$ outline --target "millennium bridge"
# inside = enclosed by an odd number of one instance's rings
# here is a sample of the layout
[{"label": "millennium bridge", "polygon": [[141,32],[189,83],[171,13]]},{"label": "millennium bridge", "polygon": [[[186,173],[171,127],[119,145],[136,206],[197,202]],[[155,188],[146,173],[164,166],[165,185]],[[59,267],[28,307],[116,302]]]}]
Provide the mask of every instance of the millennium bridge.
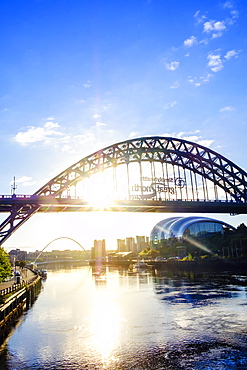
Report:
[{"label": "millennium bridge", "polygon": [[8,215],[0,227],[0,245],[4,243],[21,225],[37,212],[80,212],[99,211],[130,212],[174,212],[246,214],[247,210],[247,173],[231,161],[214,151],[201,145],[185,140],[168,137],[157,136],[153,137],[145,137],[129,140],[109,146],[86,157],[69,167],[48,182],[32,195],[18,195],[14,193],[10,195],[0,195],[0,212]]}]

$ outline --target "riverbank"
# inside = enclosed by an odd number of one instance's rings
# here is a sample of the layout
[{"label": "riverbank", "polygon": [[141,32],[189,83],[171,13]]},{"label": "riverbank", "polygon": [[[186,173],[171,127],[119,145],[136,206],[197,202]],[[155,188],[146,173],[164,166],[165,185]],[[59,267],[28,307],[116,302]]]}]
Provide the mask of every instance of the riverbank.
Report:
[{"label": "riverbank", "polygon": [[233,259],[207,259],[201,260],[200,259],[193,261],[172,260],[160,261],[153,261],[147,262],[148,266],[152,269],[158,269],[170,271],[183,271],[204,272],[222,272],[227,271],[236,272],[241,273],[239,272],[246,273],[247,271],[247,260]]},{"label": "riverbank", "polygon": [[30,270],[24,269],[28,271],[22,271],[22,276],[25,276],[26,280],[22,279],[19,283],[16,283],[16,280],[11,280],[7,282],[0,284],[0,345],[3,343],[10,332],[14,327],[18,321],[24,310],[29,308],[34,302],[41,289],[41,277],[37,274]]},{"label": "riverbank", "polygon": [[[225,271],[240,272],[247,273],[247,260],[243,259],[201,259],[189,261],[185,261],[176,259],[160,260],[145,260],[148,269],[152,270],[177,271],[209,272],[221,272]],[[103,266],[111,266],[128,268],[132,265],[136,263],[137,260],[132,259],[130,260],[110,260],[112,261],[98,260],[100,261],[95,260],[90,262],[90,266],[94,267]]]}]

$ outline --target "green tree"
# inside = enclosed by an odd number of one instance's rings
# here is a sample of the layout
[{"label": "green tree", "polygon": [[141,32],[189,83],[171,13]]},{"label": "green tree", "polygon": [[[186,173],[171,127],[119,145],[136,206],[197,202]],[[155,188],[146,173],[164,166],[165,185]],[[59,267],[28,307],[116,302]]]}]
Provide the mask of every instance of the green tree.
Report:
[{"label": "green tree", "polygon": [[4,249],[0,247],[0,282],[4,281],[7,278],[11,276],[11,272],[12,268],[11,264],[8,258],[8,254],[4,251]]},{"label": "green tree", "polygon": [[25,260],[19,260],[21,261],[16,261],[15,265],[17,266],[21,266],[19,267],[24,268],[26,265],[27,264]]}]

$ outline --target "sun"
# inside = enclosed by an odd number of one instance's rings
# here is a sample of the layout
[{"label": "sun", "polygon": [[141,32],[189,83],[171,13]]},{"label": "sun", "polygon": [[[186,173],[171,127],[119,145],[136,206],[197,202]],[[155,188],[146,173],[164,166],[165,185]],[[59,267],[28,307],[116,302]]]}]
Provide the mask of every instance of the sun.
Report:
[{"label": "sun", "polygon": [[116,198],[115,190],[114,187],[114,183],[109,173],[105,171],[106,172],[99,172],[91,176],[91,177],[88,181],[85,194],[85,200],[89,202],[89,205],[99,208],[104,208],[113,203]]}]

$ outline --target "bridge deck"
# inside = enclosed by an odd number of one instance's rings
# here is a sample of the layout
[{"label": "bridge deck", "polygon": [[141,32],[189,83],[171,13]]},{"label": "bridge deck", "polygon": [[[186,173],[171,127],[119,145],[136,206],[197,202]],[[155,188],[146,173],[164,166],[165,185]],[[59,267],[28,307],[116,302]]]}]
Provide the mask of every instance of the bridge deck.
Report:
[{"label": "bridge deck", "polygon": [[113,202],[110,204],[94,205],[79,198],[73,198],[35,197],[31,196],[13,197],[0,196],[0,212],[10,212],[14,208],[18,208],[23,207],[23,212],[28,211],[31,207],[38,208],[38,212],[78,212],[101,211],[126,212],[146,212],[175,213],[179,212],[200,213],[219,213],[242,214],[247,214],[247,203],[240,202],[226,201],[184,200],[171,200],[167,201],[145,200],[121,200]]}]

